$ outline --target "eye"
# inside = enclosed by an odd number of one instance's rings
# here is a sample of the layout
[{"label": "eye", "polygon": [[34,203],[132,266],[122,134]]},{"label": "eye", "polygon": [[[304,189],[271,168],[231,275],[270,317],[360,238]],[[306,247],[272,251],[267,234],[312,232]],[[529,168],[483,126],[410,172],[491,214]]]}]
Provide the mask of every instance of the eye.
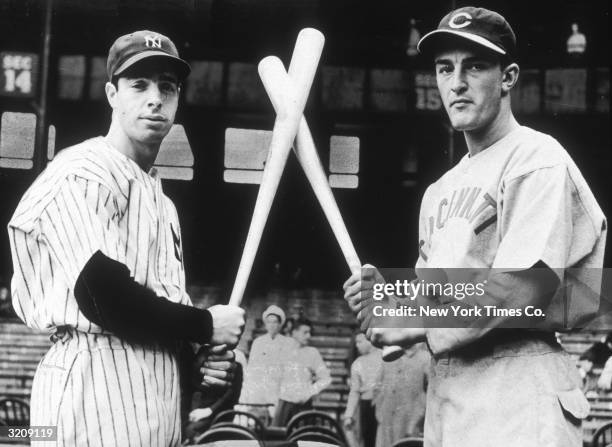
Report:
[{"label": "eye", "polygon": [[467,69],[471,71],[481,71],[485,69],[486,67],[486,65],[484,63],[480,62],[473,62],[467,65]]},{"label": "eye", "polygon": [[440,74],[447,74],[452,72],[452,67],[448,64],[441,64],[437,66],[437,73]]},{"label": "eye", "polygon": [[143,80],[135,80],[131,82],[131,87],[137,90],[145,90],[147,87],[147,83]]},{"label": "eye", "polygon": [[178,91],[178,87],[176,83],[168,81],[166,81],[160,83],[160,90],[165,93],[168,94],[173,94],[177,92]]}]

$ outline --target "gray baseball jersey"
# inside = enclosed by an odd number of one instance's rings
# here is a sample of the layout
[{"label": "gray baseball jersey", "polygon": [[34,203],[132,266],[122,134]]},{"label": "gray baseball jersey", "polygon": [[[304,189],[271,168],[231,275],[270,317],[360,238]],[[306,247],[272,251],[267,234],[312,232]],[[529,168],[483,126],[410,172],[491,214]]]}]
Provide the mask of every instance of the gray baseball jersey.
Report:
[{"label": "gray baseball jersey", "polygon": [[142,171],[136,163],[113,148],[101,136],[60,152],[24,195],[9,223],[9,231],[14,269],[12,283],[13,303],[19,317],[29,326],[54,332],[59,328],[58,339],[40,363],[33,382],[31,405],[31,425],[58,425],[59,445],[142,446],[160,446],[177,445],[180,441],[180,421],[178,373],[174,350],[156,345],[132,345],[114,336],[88,320],[80,311],[73,294],[74,285],[84,265],[97,250],[126,265],[137,282],[152,290],[159,296],[174,302],[190,305],[191,301],[186,293],[179,222],[174,205],[162,192],[161,182],[154,171],[148,174]]},{"label": "gray baseball jersey", "polygon": [[[491,146],[473,157],[467,155],[454,167],[428,188],[422,201],[419,228],[419,258],[415,267],[514,270],[528,269],[540,261],[556,271],[566,286],[565,298],[558,293],[551,307],[551,323],[563,326],[559,300],[578,301],[577,295],[586,293],[582,285],[592,283],[593,271],[602,267],[606,235],[605,217],[581,173],[569,155],[558,142],[549,136],[526,127],[519,127]],[[579,319],[579,309],[572,309],[571,320]],[[571,275],[564,274],[564,269],[571,269]],[[588,306],[581,306],[585,312]]]},{"label": "gray baseball jersey", "polygon": [[[552,137],[521,126],[473,157],[467,155],[454,167],[428,188],[421,206],[418,268],[498,268],[504,270],[527,270],[539,261],[556,270],[562,281],[588,281],[589,271],[602,268],[606,231],[605,217],[580,172],[565,150]],[[428,329],[427,343],[436,357],[430,376],[425,429],[426,446],[442,447],[463,445],[478,446],[582,446],[581,419],[587,416],[589,406],[580,389],[580,382],[574,364],[554,341],[553,335],[527,331],[495,334],[492,340],[480,340],[474,335],[480,329]],[[562,271],[567,268],[574,268],[572,277],[565,277]]]}]

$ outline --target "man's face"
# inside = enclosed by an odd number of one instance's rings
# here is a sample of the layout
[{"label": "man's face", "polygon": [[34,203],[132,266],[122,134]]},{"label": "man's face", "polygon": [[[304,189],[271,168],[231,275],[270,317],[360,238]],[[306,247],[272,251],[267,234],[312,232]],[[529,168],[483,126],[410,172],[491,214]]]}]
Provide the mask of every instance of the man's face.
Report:
[{"label": "man's face", "polygon": [[584,360],[579,360],[578,365],[582,368],[585,373],[590,373],[593,368],[593,362],[590,361],[590,360],[582,359]]},{"label": "man's face", "polygon": [[295,340],[302,346],[307,346],[311,337],[311,328],[306,325],[300,325],[292,331],[292,335]]},{"label": "man's face", "polygon": [[267,315],[265,319],[264,318],[264,323],[266,330],[269,335],[273,337],[279,333],[280,329],[280,318],[276,315]]},{"label": "man's face", "polygon": [[178,105],[179,89],[178,77],[170,67],[147,65],[143,64],[121,76],[117,82],[117,88],[109,87],[109,101],[114,110],[114,119],[118,120],[121,127],[130,140],[145,144],[159,144],[168,133],[174,121]]},{"label": "man's face", "polygon": [[448,49],[441,50],[436,54],[435,61],[436,76],[438,88],[445,108],[454,129],[461,131],[471,131],[483,129],[493,121],[500,112],[502,95],[502,83],[503,75],[499,61],[487,53],[468,48]]}]

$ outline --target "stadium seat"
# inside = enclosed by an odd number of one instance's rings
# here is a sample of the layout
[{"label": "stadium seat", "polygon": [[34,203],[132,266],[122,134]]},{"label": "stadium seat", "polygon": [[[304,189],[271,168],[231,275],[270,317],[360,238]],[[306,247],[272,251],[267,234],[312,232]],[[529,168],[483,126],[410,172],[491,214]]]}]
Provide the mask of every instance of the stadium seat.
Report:
[{"label": "stadium seat", "polygon": [[326,434],[319,431],[301,431],[288,439],[289,443],[298,443],[299,446],[298,441],[308,441],[320,443],[325,443],[325,445],[341,447],[345,447],[346,444],[338,440],[337,437]]},{"label": "stadium seat", "polygon": [[253,441],[252,446],[263,447],[264,445],[256,436],[252,431],[239,425],[228,426],[214,427],[208,430],[197,438],[194,443],[197,444],[201,444],[225,441],[235,441],[239,440],[244,441]]},{"label": "stadium seat", "polygon": [[612,447],[612,422],[608,422],[598,428],[595,432],[591,443],[591,447]]},{"label": "stadium seat", "polygon": [[307,410],[309,411],[304,411],[297,414],[291,419],[287,425],[287,434],[288,438],[291,438],[297,430],[306,427],[313,427],[317,428],[321,427],[329,430],[335,434],[336,439],[339,439],[343,444],[346,443],[343,433],[337,422],[332,417],[325,413],[314,410]]},{"label": "stadium seat", "polygon": [[301,439],[300,436],[305,433],[309,433],[316,432],[331,437],[335,439],[337,443],[342,443],[343,439],[334,431],[328,428],[320,426],[305,426],[293,431],[289,437],[291,439]]},{"label": "stadium seat", "polygon": [[225,426],[228,424],[232,424],[242,426],[251,429],[258,438],[263,438],[264,434],[264,425],[259,418],[248,412],[235,410],[227,410],[220,413],[214,417],[211,423],[211,428],[219,426]]},{"label": "stadium seat", "polygon": [[28,404],[23,400],[16,398],[4,398],[0,400],[0,419],[4,421],[5,425],[14,426],[25,426],[29,425],[29,421],[30,409]]},{"label": "stadium seat", "polygon": [[424,443],[424,442],[423,438],[413,437],[407,437],[401,439],[397,441],[393,444],[393,447],[423,447]]}]

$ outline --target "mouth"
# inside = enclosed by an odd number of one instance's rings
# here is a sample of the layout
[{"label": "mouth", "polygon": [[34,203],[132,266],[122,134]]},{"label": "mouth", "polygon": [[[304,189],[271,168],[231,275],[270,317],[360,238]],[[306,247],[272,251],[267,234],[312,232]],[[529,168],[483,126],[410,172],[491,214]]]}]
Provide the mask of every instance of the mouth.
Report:
[{"label": "mouth", "polygon": [[460,98],[452,101],[451,101],[450,105],[451,107],[458,106],[464,106],[472,103],[472,101],[464,98]]},{"label": "mouth", "polygon": [[163,123],[167,121],[165,117],[161,115],[145,115],[140,118],[147,121],[157,122],[158,123]]}]

